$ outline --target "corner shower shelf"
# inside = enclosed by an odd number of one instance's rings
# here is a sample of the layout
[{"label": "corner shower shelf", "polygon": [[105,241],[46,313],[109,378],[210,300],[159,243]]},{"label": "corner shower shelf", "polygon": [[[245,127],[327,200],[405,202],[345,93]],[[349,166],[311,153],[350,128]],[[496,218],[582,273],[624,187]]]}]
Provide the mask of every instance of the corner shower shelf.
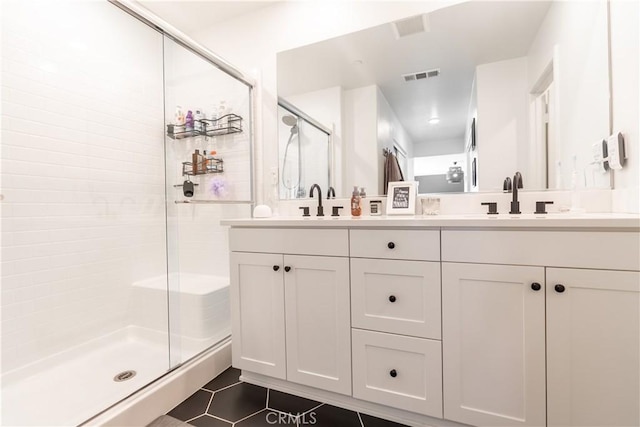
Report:
[{"label": "corner shower shelf", "polygon": [[223,163],[223,159],[214,158],[210,158],[204,159],[203,160],[195,163],[195,168],[193,162],[182,162],[182,175],[184,176],[203,175],[207,174],[220,173],[224,172]]},{"label": "corner shower shelf", "polygon": [[196,120],[200,125],[200,129],[186,130],[185,125],[167,124],[167,136],[173,139],[181,139],[198,136],[219,136],[243,132],[242,125],[242,117],[235,114],[227,114],[216,120],[208,119],[202,119]]}]

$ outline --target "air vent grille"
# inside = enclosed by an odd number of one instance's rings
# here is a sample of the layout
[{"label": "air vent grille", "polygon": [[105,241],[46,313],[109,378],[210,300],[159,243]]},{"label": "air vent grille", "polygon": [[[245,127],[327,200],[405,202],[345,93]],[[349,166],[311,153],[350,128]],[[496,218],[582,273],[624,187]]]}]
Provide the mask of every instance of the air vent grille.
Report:
[{"label": "air vent grille", "polygon": [[440,75],[440,69],[431,69],[433,70],[422,71],[406,74],[402,76],[405,82],[409,82],[437,77]]},{"label": "air vent grille", "polygon": [[392,25],[396,38],[406,37],[411,35],[429,31],[428,24],[427,15],[423,14],[393,22]]}]

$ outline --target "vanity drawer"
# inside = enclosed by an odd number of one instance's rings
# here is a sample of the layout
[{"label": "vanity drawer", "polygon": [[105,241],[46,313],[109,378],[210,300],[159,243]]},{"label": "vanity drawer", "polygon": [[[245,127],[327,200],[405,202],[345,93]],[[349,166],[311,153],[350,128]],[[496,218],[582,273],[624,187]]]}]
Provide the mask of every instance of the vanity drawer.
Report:
[{"label": "vanity drawer", "polygon": [[352,328],[353,382],[353,397],[435,417],[442,417],[442,383],[441,342],[437,341],[362,330]]},{"label": "vanity drawer", "polygon": [[350,230],[350,252],[352,257],[415,260],[440,261],[440,230]]},{"label": "vanity drawer", "polygon": [[389,332],[426,338],[441,339],[441,304],[440,263],[436,262],[393,260],[365,259],[351,258],[351,301],[352,327]]},{"label": "vanity drawer", "polygon": [[285,229],[269,228],[231,228],[229,236],[230,251],[247,252],[277,253],[303,255],[349,256],[348,231],[339,229],[295,229],[289,228]]}]

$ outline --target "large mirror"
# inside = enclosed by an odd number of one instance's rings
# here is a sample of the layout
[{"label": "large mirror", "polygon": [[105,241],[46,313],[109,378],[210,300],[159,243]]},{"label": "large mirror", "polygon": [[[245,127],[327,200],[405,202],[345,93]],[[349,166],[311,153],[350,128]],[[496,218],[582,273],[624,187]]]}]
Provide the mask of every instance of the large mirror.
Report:
[{"label": "large mirror", "polygon": [[[347,197],[352,186],[366,187],[368,194],[384,194],[384,172],[390,157],[405,179],[419,181],[419,193],[501,191],[506,179],[521,171],[525,189],[609,188],[611,178],[594,159],[599,143],[609,132],[609,83],[607,9],[606,0],[596,1],[539,1],[465,2],[425,14],[279,53],[277,57],[278,96],[332,131],[332,183],[339,196]],[[291,131],[286,129],[280,133],[280,151],[285,150]],[[316,158],[307,156],[296,168],[312,168]],[[281,197],[289,198],[305,192],[281,192]]]}]

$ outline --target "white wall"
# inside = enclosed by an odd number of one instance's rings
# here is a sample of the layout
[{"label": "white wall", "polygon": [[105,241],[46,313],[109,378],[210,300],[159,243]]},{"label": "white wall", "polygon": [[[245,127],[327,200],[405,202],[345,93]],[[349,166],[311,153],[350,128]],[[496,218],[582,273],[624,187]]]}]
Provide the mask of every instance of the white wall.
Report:
[{"label": "white wall", "polygon": [[442,140],[432,141],[413,143],[413,157],[441,156],[451,154],[459,153],[465,150],[465,140],[464,136],[459,138],[448,139]]},{"label": "white wall", "polygon": [[[554,104],[557,114],[555,139],[560,142],[560,159],[562,163],[562,182],[566,185],[571,182],[571,175],[573,168],[572,155],[577,155],[578,172],[586,178],[579,181],[582,187],[586,179],[590,187],[607,188],[611,185],[609,174],[604,175],[594,172],[595,168],[587,165],[592,161],[591,145],[609,134],[609,80],[607,35],[607,2],[603,0],[573,2],[569,1],[553,2],[528,52],[528,89],[532,89],[545,69],[552,61],[554,70],[553,86],[557,96]],[[627,38],[629,27],[623,30],[616,28],[615,32],[622,31]]]},{"label": "white wall", "polygon": [[628,158],[624,170],[614,171],[614,210],[624,212],[640,212],[640,92],[639,80],[640,70],[639,64],[640,40],[639,30],[640,24],[640,6],[638,2],[630,2],[614,0],[611,3],[611,46],[613,91],[612,95],[613,103],[613,130],[623,132],[625,136],[628,154]]},{"label": "white wall", "polygon": [[354,186],[363,187],[367,189],[368,194],[380,194],[378,190],[380,185],[378,180],[379,168],[379,159],[377,142],[378,138],[377,111],[377,86],[368,86],[345,91],[343,100],[345,127],[344,126],[345,164],[350,166],[345,169],[343,197],[352,190]]},{"label": "white wall", "polygon": [[2,370],[6,372],[127,325],[128,292],[133,281],[166,273],[165,252],[162,39],[159,34],[107,2],[3,2],[2,25],[2,218]]},{"label": "white wall", "polygon": [[446,174],[455,161],[458,166],[462,167],[463,171],[466,170],[466,159],[465,153],[458,153],[456,154],[443,155],[424,157],[416,157],[413,159],[414,165],[414,172],[416,176],[429,175],[435,175]]},{"label": "white wall", "polygon": [[[260,169],[266,171],[277,164],[277,121],[276,56],[277,52],[294,48],[346,34],[391,21],[446,7],[462,1],[437,0],[419,1],[392,1],[370,2],[313,0],[301,2],[281,2],[253,13],[244,15],[212,26],[210,30],[194,34],[193,37],[235,65],[255,73],[261,83],[260,91],[262,114],[262,122],[257,124],[257,141],[263,151]],[[270,190],[270,181],[264,172],[261,188],[260,200]],[[351,183],[346,175],[343,182],[347,190]]]},{"label": "white wall", "polygon": [[[505,177],[514,175],[518,167],[519,151],[526,149],[529,137],[527,74],[527,61],[525,57],[479,65],[476,70],[477,96],[477,119],[476,128],[478,165],[477,170],[478,188],[482,191],[501,191]],[[526,189],[527,171],[521,170]]]}]

